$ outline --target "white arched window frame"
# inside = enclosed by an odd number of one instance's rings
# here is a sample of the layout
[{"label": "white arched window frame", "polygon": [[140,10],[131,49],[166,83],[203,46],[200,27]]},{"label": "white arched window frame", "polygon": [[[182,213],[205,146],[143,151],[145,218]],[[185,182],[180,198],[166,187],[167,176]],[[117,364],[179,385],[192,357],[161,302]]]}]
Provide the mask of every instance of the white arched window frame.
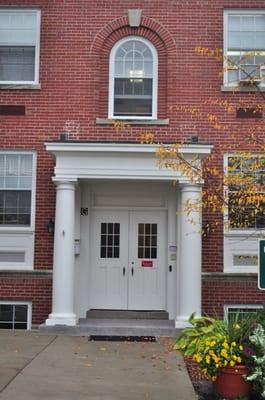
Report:
[{"label": "white arched window frame", "polygon": [[[109,109],[108,116],[112,119],[129,119],[133,120],[137,119],[142,120],[153,120],[157,119],[157,97],[158,75],[158,58],[156,50],[152,43],[142,37],[134,36],[130,36],[118,41],[113,47],[110,54],[109,77]],[[134,80],[152,80],[151,107],[151,112],[147,115],[143,115],[135,113],[134,115],[118,114],[115,110],[115,93],[115,79]],[[115,70],[115,62],[117,58],[117,54],[120,49],[129,42],[138,42],[144,44],[146,47],[146,51],[150,52],[152,61],[152,66],[151,71],[140,70],[136,69],[130,70],[130,74],[124,73],[125,66],[120,74]],[[135,95],[128,96],[124,95],[124,100],[129,99],[137,99],[141,100],[145,98],[143,94],[139,96]],[[123,62],[125,63],[125,56]]]}]

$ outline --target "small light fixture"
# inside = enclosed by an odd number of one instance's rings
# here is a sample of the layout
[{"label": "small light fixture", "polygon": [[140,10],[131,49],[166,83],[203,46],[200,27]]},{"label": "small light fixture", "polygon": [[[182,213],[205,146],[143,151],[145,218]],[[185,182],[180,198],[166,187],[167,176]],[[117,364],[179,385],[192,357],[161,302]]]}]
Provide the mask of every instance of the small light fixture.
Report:
[{"label": "small light fixture", "polygon": [[53,234],[54,232],[54,227],[55,225],[53,220],[51,219],[50,219],[47,225],[47,229],[48,233],[49,233]]}]

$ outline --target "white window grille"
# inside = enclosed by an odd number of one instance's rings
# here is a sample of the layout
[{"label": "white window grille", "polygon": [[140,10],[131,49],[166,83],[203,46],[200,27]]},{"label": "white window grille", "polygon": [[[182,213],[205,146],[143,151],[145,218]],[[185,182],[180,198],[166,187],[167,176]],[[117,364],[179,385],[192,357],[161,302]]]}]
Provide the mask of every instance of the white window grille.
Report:
[{"label": "white window grille", "polygon": [[0,83],[11,84],[38,84],[39,78],[40,27],[40,10],[1,9],[0,12]]},{"label": "white window grille", "polygon": [[123,39],[116,43],[111,52],[110,59],[109,96],[109,118],[116,119],[157,119],[157,52],[154,46],[147,40],[136,36]]}]

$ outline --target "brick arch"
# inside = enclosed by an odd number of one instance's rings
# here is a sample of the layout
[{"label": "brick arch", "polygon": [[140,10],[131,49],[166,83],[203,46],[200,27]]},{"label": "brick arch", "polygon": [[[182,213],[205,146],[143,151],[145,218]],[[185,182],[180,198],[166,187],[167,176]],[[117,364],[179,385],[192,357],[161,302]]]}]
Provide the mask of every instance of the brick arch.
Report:
[{"label": "brick arch", "polygon": [[167,92],[169,71],[168,70],[169,60],[171,60],[170,66],[174,65],[172,59],[176,58],[176,46],[170,34],[157,22],[149,18],[142,18],[142,22],[140,27],[129,27],[127,17],[123,17],[115,20],[110,23],[100,31],[94,41],[90,54],[95,63],[94,71],[96,72],[97,78],[95,81],[95,89],[94,93],[97,93],[97,99],[95,99],[96,113],[96,117],[106,118],[108,114],[108,98],[109,76],[109,58],[111,49],[118,40],[130,36],[139,36],[149,40],[156,48],[158,55],[158,118],[167,118]]},{"label": "brick arch", "polygon": [[91,57],[95,57],[99,56],[101,50],[107,38],[115,32],[120,30],[122,28],[126,28],[135,33],[128,33],[136,35],[135,31],[145,28],[150,31],[153,31],[165,44],[167,51],[168,57],[172,57],[176,56],[176,45],[174,40],[172,36],[168,30],[167,30],[157,21],[148,17],[142,17],[141,22],[141,26],[138,28],[131,28],[128,23],[128,19],[127,16],[124,16],[113,20],[102,28],[95,37],[92,44],[89,52]]}]

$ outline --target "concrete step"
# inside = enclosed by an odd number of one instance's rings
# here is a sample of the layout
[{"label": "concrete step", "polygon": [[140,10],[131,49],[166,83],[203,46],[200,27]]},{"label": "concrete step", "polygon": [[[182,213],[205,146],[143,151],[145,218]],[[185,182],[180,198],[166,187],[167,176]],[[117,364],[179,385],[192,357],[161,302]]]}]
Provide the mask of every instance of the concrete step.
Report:
[{"label": "concrete step", "polygon": [[62,335],[79,336],[121,336],[144,337],[148,336],[157,337],[177,337],[180,331],[174,327],[174,320],[155,320],[137,319],[139,320],[131,319],[111,319],[107,318],[103,319],[95,318],[96,319],[89,318],[87,319],[80,319],[78,324],[76,327],[62,326],[64,325],[51,326],[41,325],[38,331],[42,334]]},{"label": "concrete step", "polygon": [[88,310],[86,314],[86,317],[90,319],[90,318],[97,319],[95,318],[114,319],[149,319],[168,320],[169,316],[168,312],[159,310],[157,311],[144,311],[122,310],[111,310],[95,309],[91,309],[93,310]]}]

